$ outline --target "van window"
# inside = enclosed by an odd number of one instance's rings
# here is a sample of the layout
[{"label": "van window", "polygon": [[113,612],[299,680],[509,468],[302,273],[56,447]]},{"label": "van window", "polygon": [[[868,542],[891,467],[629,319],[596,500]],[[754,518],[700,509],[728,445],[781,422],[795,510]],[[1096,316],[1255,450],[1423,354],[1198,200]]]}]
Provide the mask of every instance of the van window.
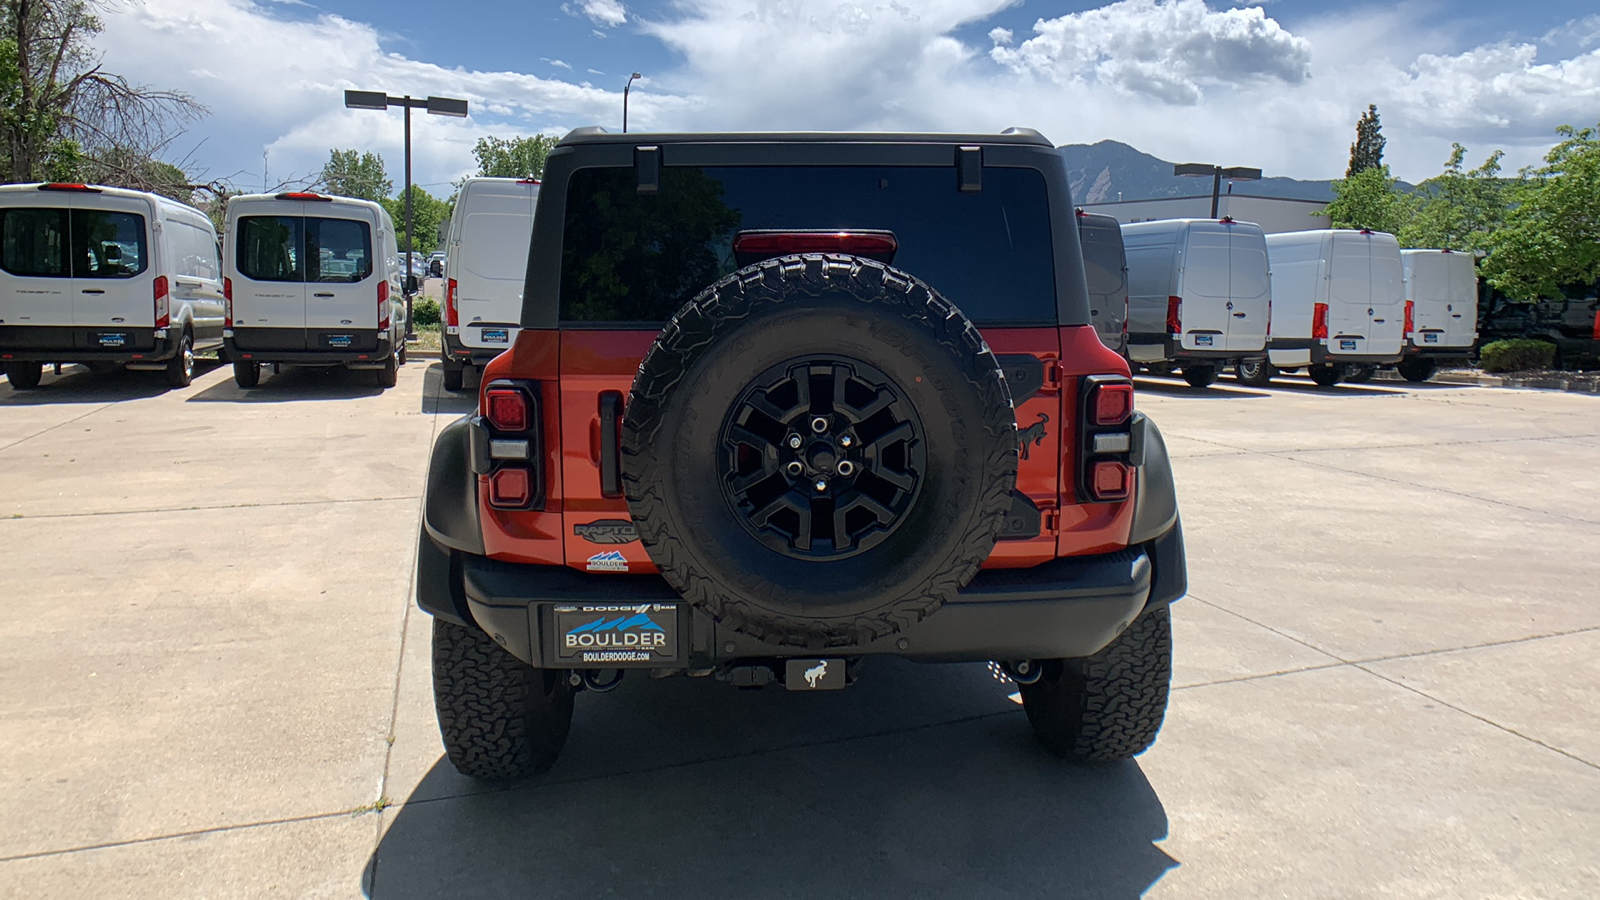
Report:
[{"label": "van window", "polygon": [[1105,229],[1085,228],[1080,231],[1083,255],[1089,291],[1094,294],[1107,295],[1121,293],[1124,281],[1121,238],[1114,238]]},{"label": "van window", "polygon": [[301,265],[303,239],[302,218],[289,216],[249,216],[238,219],[238,238],[236,244],[236,265],[241,275],[256,281],[298,282],[304,280]]},{"label": "van window", "polygon": [[1126,249],[1129,294],[1136,296],[1168,296],[1170,287],[1170,268],[1172,244]]},{"label": "van window", "polygon": [[169,237],[173,239],[177,273],[188,277],[213,280],[219,277],[214,238],[210,232],[190,222],[174,219],[169,221]]},{"label": "van window", "polygon": [[667,167],[663,168],[658,194],[640,195],[634,168],[585,168],[573,173],[568,186],[560,284],[560,318],[565,321],[658,323],[665,320],[698,291],[738,268],[730,248],[738,231],[754,229],[868,229],[893,231],[900,245],[892,264],[923,279],[980,324],[1042,324],[1056,321],[1054,252],[1043,174],[1029,168],[985,168],[982,191],[961,193],[949,167]]},{"label": "van window", "polygon": [[1231,250],[1231,297],[1246,299],[1260,297],[1268,292],[1268,262],[1264,249],[1254,246],[1240,247],[1236,241]]},{"label": "van window", "polygon": [[317,282],[358,282],[367,278],[373,270],[369,223],[345,219],[306,217],[307,261],[310,268],[307,280]]},{"label": "van window", "polygon": [[37,277],[128,278],[140,274],[148,267],[144,217],[137,214],[89,209],[71,210],[56,208],[10,208],[0,218],[0,262],[10,274]]},{"label": "van window", "polygon": [[70,277],[67,248],[68,212],[65,208],[9,208],[0,213],[0,268],[12,275],[28,277]]}]

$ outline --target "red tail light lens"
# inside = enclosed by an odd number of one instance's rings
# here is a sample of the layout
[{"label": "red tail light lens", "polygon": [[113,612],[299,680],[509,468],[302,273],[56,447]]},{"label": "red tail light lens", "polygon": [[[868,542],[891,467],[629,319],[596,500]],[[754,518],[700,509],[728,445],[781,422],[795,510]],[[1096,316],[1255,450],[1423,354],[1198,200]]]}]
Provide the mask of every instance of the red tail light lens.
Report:
[{"label": "red tail light lens", "polygon": [[1090,413],[1092,424],[1099,426],[1113,426],[1125,422],[1133,412],[1134,394],[1132,384],[1105,384],[1096,388],[1091,403]]},{"label": "red tail light lens", "polygon": [[1093,464],[1090,481],[1090,486],[1094,499],[1100,501],[1126,500],[1131,495],[1132,472],[1128,465],[1120,461],[1100,461]]},{"label": "red tail light lens", "polygon": [[1408,336],[1412,334],[1414,330],[1414,301],[1406,300],[1404,307],[1404,333]]},{"label": "red tail light lens", "polygon": [[446,322],[447,327],[459,327],[459,316],[456,304],[457,279],[447,279],[445,298]]},{"label": "red tail light lens", "polygon": [[504,468],[496,471],[490,476],[489,487],[489,498],[492,505],[504,507],[526,507],[532,497],[532,486],[530,472],[523,468]]},{"label": "red tail light lens", "polygon": [[332,198],[313,192],[285,192],[275,195],[276,199],[285,200],[317,201],[330,202]]},{"label": "red tail light lens", "polygon": [[1328,305],[1323,303],[1316,303],[1314,306],[1312,326],[1312,340],[1324,339],[1328,339]]},{"label": "red tail light lens", "polygon": [[39,186],[39,190],[54,191],[68,191],[94,193],[101,193],[100,189],[81,183],[46,183]]},{"label": "red tail light lens", "polygon": [[1600,341],[1600,308],[1597,309],[1593,325],[1592,336],[1594,340]]},{"label": "red tail light lens", "polygon": [[1181,318],[1181,297],[1169,296],[1167,310],[1167,333],[1171,335],[1181,335],[1182,331]]},{"label": "red tail light lens", "polygon": [[223,278],[223,287],[225,302],[225,328],[233,328],[233,287],[231,278]]},{"label": "red tail light lens", "polygon": [[522,391],[514,389],[491,389],[485,393],[485,416],[495,429],[506,432],[519,432],[527,430],[530,424],[530,407],[527,397]]},{"label": "red tail light lens", "polygon": [[169,285],[167,277],[163,275],[155,278],[153,284],[155,329],[164,329],[170,327],[169,292]]},{"label": "red tail light lens", "polygon": [[765,258],[800,253],[839,253],[865,256],[872,258],[892,257],[899,247],[894,234],[883,232],[776,232],[742,232],[734,239],[733,248],[736,255]]},{"label": "red tail light lens", "polygon": [[378,327],[380,331],[387,330],[390,325],[389,305],[390,287],[388,279],[379,279],[377,287],[377,298],[379,323]]}]

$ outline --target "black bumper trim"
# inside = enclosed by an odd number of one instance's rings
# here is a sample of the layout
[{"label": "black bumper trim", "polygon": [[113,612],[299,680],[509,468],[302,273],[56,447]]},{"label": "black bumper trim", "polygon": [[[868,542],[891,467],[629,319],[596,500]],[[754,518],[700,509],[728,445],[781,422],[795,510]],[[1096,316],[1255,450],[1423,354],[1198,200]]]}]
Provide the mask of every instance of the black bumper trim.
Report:
[{"label": "black bumper trim", "polygon": [[386,336],[381,338],[377,349],[361,351],[297,351],[275,350],[241,350],[231,338],[224,338],[224,346],[231,359],[266,364],[303,365],[344,365],[354,368],[382,368],[390,354],[388,342]]}]

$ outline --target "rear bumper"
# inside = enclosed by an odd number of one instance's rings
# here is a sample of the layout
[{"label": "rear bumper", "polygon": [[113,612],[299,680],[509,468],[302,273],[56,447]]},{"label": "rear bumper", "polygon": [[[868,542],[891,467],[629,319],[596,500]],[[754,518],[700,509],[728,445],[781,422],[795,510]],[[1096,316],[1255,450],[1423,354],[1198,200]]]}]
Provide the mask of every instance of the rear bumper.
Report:
[{"label": "rear bumper", "polygon": [[471,347],[464,344],[457,335],[444,333],[441,338],[444,351],[442,355],[445,360],[460,364],[469,364],[480,368],[510,347],[510,340],[504,347]]},{"label": "rear bumper", "polygon": [[[1102,556],[1064,558],[1026,570],[984,570],[950,602],[920,622],[886,638],[854,646],[827,649],[828,656],[892,655],[927,661],[967,661],[1072,658],[1092,655],[1110,643],[1146,608],[1168,605],[1186,592],[1186,566],[1181,528],[1176,522],[1165,534],[1145,544]],[[661,576],[592,575],[564,567],[512,564],[446,550],[424,532],[418,566],[418,601],[424,611],[455,621],[476,623],[517,657],[535,666],[564,667],[573,663],[555,661],[553,618],[557,605],[678,603],[681,667],[703,668],[738,659],[816,656],[798,647],[772,645],[725,628],[705,613],[685,605]]]},{"label": "rear bumper", "polygon": [[1471,345],[1450,346],[1428,345],[1415,345],[1407,343],[1402,354],[1407,357],[1420,357],[1437,360],[1468,360],[1471,349]]},{"label": "rear bumper", "polygon": [[1311,355],[1311,364],[1316,365],[1328,364],[1332,365],[1347,364],[1391,365],[1400,361],[1403,353],[1375,354],[1335,353],[1328,350],[1326,344],[1321,342],[1313,342],[1310,349]]},{"label": "rear bumper", "polygon": [[[167,361],[177,354],[177,342],[164,330],[160,333],[150,327],[138,328],[54,326],[0,326],[0,362],[95,363],[123,364]],[[122,335],[122,346],[106,346],[102,338],[107,335]]]},{"label": "rear bumper", "polygon": [[341,350],[241,349],[233,336],[225,336],[223,342],[230,359],[268,364],[311,365],[344,365],[351,368],[375,368],[384,365],[390,353],[390,339],[387,331],[377,334],[375,349]]},{"label": "rear bumper", "polygon": [[[1169,335],[1129,334],[1127,344],[1127,354],[1133,362],[1156,362],[1157,360],[1140,357],[1150,357],[1153,351],[1159,350],[1162,360],[1181,364],[1186,361],[1205,362],[1220,362],[1245,359],[1261,359],[1266,357],[1266,347],[1250,350],[1228,349],[1199,349],[1182,347],[1181,340]],[[1136,353],[1134,348],[1139,348],[1142,352]]]}]

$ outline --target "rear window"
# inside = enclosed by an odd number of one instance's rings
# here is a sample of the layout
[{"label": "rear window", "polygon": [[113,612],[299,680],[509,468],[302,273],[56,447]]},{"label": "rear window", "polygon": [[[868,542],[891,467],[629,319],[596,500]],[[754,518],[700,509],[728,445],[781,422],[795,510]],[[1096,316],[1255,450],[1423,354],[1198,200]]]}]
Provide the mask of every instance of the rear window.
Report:
[{"label": "rear window", "polygon": [[561,274],[560,317],[565,322],[660,323],[711,282],[738,269],[730,246],[738,231],[760,229],[852,229],[893,231],[899,243],[892,265],[922,278],[980,324],[1049,324],[1056,320],[1055,274],[1046,187],[1040,171],[1018,168],[986,168],[981,192],[959,192],[950,168],[928,167],[664,167],[659,194],[639,194],[633,168],[591,168],[575,171],[568,185]]},{"label": "rear window", "polygon": [[141,274],[148,266],[144,216],[132,213],[97,210],[71,210],[60,208],[9,208],[0,213],[0,268],[13,275],[31,277],[126,278]]},{"label": "rear window", "polygon": [[360,282],[373,272],[371,229],[367,222],[319,217],[279,216],[247,216],[239,218],[236,245],[236,265],[241,275],[256,281],[301,282]]},{"label": "rear window", "polygon": [[1080,227],[1080,236],[1089,292],[1099,295],[1108,295],[1120,293],[1124,285],[1124,251],[1120,234],[1109,229],[1093,226]]}]

